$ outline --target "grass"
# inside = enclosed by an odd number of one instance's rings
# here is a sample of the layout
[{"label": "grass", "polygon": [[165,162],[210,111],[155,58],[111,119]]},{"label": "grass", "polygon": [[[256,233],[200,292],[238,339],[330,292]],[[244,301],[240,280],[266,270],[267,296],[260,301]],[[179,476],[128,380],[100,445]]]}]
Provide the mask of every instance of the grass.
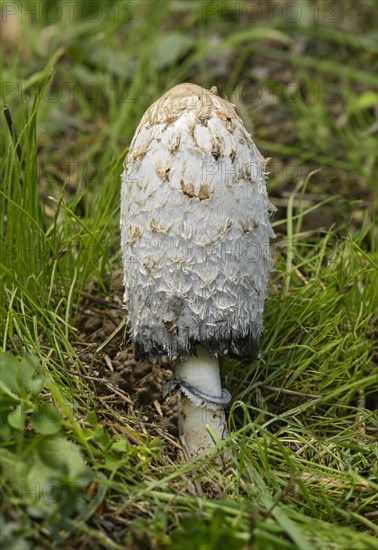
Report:
[{"label": "grass", "polygon": [[[66,2],[54,20],[53,3],[35,2],[36,17],[25,14],[25,3],[2,4],[4,27],[2,100],[7,107],[1,119],[0,270],[0,384],[1,528],[3,543],[8,549],[47,548],[201,548],[363,550],[376,548],[378,491],[376,438],[377,237],[374,214],[376,203],[376,140],[377,62],[374,23],[378,13],[374,2],[325,3],[300,2],[301,14],[295,21],[284,19],[282,2],[272,16],[265,4],[251,25],[252,3],[233,13],[235,3],[169,2],[83,2],[73,13]],[[166,428],[154,404],[141,400],[143,383],[151,390],[152,365],[139,381],[125,385],[122,363],[129,359],[130,343],[121,306],[119,235],[119,177],[130,140],[144,110],[169,87],[181,81],[216,84],[222,94],[233,100],[263,155],[272,157],[269,191],[278,211],[274,222],[277,238],[273,244],[275,267],[265,314],[265,330],[258,359],[251,364],[223,359],[223,381],[234,397],[228,413],[230,437],[219,445],[219,454],[225,450],[229,460],[222,469],[206,455],[189,464],[179,461],[174,430]]]}]

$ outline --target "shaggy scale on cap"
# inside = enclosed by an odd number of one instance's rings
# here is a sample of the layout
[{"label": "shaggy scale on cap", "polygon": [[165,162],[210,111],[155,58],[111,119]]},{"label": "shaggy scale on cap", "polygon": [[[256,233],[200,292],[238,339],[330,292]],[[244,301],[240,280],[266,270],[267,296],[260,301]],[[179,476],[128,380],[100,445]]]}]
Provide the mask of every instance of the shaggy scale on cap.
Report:
[{"label": "shaggy scale on cap", "polygon": [[165,353],[172,359],[183,359],[195,353],[199,344],[214,356],[252,357],[263,329],[263,311],[271,264],[269,241],[274,235],[268,215],[274,210],[267,196],[265,180],[265,162],[231,103],[194,84],[181,84],[171,89],[146,111],[136,131],[124,164],[121,199],[121,233],[125,291],[124,299],[129,315],[136,358],[155,362]]}]

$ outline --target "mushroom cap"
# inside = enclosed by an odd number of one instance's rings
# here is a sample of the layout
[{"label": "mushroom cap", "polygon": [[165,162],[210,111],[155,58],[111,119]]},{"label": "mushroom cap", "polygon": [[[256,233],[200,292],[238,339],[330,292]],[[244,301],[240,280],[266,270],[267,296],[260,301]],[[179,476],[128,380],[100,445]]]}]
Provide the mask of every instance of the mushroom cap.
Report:
[{"label": "mushroom cap", "polygon": [[253,357],[263,328],[263,312],[271,264],[269,241],[274,236],[269,215],[274,208],[268,200],[265,181],[265,162],[231,103],[196,85],[186,83],[174,87],[147,109],[136,131],[124,164],[121,197],[121,240],[125,291],[124,298],[129,317],[136,358],[157,361],[161,355],[168,355],[170,359],[185,358],[194,353],[198,344],[214,356]]}]

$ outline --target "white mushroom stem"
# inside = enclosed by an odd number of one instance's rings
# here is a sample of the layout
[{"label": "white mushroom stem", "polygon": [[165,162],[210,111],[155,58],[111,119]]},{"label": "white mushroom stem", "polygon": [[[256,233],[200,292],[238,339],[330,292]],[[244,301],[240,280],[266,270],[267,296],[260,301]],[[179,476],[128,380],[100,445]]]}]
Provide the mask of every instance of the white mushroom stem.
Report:
[{"label": "white mushroom stem", "polygon": [[[227,427],[225,415],[222,405],[213,403],[189,391],[182,385],[179,392],[179,432],[184,438],[189,451],[192,457],[198,456],[202,451],[214,447],[214,442],[207,428],[208,425],[220,439],[227,437]],[[202,348],[197,348],[197,356],[192,356],[185,360],[176,362],[176,378],[198,391],[198,393],[222,399],[222,391],[218,359],[212,357]]]}]

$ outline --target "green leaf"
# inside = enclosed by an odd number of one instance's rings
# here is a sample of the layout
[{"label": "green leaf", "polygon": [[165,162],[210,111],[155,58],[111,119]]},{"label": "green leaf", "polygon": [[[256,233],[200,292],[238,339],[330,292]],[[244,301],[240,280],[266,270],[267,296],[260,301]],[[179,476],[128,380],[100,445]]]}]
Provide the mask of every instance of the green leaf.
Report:
[{"label": "green leaf", "polygon": [[0,442],[9,442],[12,436],[12,430],[10,425],[7,420],[7,418],[6,417],[4,422],[4,416],[6,415],[1,415],[0,428]]},{"label": "green leaf", "polygon": [[20,360],[8,352],[0,352],[0,389],[5,393],[14,398],[17,396],[23,397],[29,394],[32,388],[35,392],[38,387],[42,387],[43,383],[42,379],[32,379],[37,369],[37,362],[35,358],[30,356],[25,356]]},{"label": "green leaf", "polygon": [[36,378],[29,381],[29,388],[30,392],[33,396],[34,397],[38,397],[42,388],[44,384],[44,380],[41,378]]},{"label": "green leaf", "polygon": [[351,113],[353,113],[374,107],[378,104],[378,95],[376,92],[369,90],[359,95],[351,107]]},{"label": "green leaf", "polygon": [[19,454],[15,455],[13,460],[9,460],[3,464],[6,476],[12,483],[14,489],[29,506],[48,506],[49,512],[53,513],[53,509],[60,506],[61,501],[72,495],[72,499],[77,499],[83,493],[83,489],[90,479],[90,471],[86,467],[78,446],[58,435],[35,437],[32,442],[23,449]]},{"label": "green leaf", "polygon": [[126,439],[121,439],[114,442],[111,447],[111,450],[113,450],[121,452],[127,452],[129,448],[129,445]]},{"label": "green leaf", "polygon": [[175,32],[160,37],[151,44],[150,49],[150,53],[153,65],[155,69],[159,70],[165,67],[172,65],[194,45],[194,39],[186,34]]},{"label": "green leaf", "polygon": [[5,521],[3,517],[0,516],[0,530],[2,542],[2,547],[8,550],[30,550],[32,547],[30,543],[26,541],[23,535],[22,526],[19,522],[11,521]]},{"label": "green leaf", "polygon": [[19,368],[20,364],[19,360],[8,352],[2,352],[0,355],[0,387],[3,392],[14,397],[15,393],[19,395],[20,394],[19,375]]},{"label": "green leaf", "polygon": [[93,412],[91,412],[87,415],[86,420],[92,427],[95,427],[98,423],[97,415]]},{"label": "green leaf", "polygon": [[60,413],[56,407],[50,404],[41,403],[35,407],[32,416],[32,424],[35,430],[42,434],[50,435],[57,433],[60,429],[61,424],[60,421]]},{"label": "green leaf", "polygon": [[202,550],[217,550],[240,549],[245,548],[248,542],[242,534],[237,523],[230,525],[227,521],[226,514],[221,510],[215,510],[210,521],[199,515],[191,515],[184,518],[181,523],[179,529],[173,532],[172,537],[173,547],[188,550],[192,548],[198,548]]},{"label": "green leaf", "polygon": [[105,430],[100,426],[94,430],[94,441],[98,444],[103,448],[107,448],[108,446],[111,442],[111,438],[107,431]]},{"label": "green leaf", "polygon": [[85,469],[85,464],[78,446],[64,438],[59,436],[43,437],[36,448],[38,459],[44,466],[52,472],[64,474],[74,479],[75,478],[82,474]]},{"label": "green leaf", "polygon": [[25,408],[23,403],[20,403],[13,412],[9,413],[7,419],[10,426],[18,430],[23,431],[25,426]]}]

